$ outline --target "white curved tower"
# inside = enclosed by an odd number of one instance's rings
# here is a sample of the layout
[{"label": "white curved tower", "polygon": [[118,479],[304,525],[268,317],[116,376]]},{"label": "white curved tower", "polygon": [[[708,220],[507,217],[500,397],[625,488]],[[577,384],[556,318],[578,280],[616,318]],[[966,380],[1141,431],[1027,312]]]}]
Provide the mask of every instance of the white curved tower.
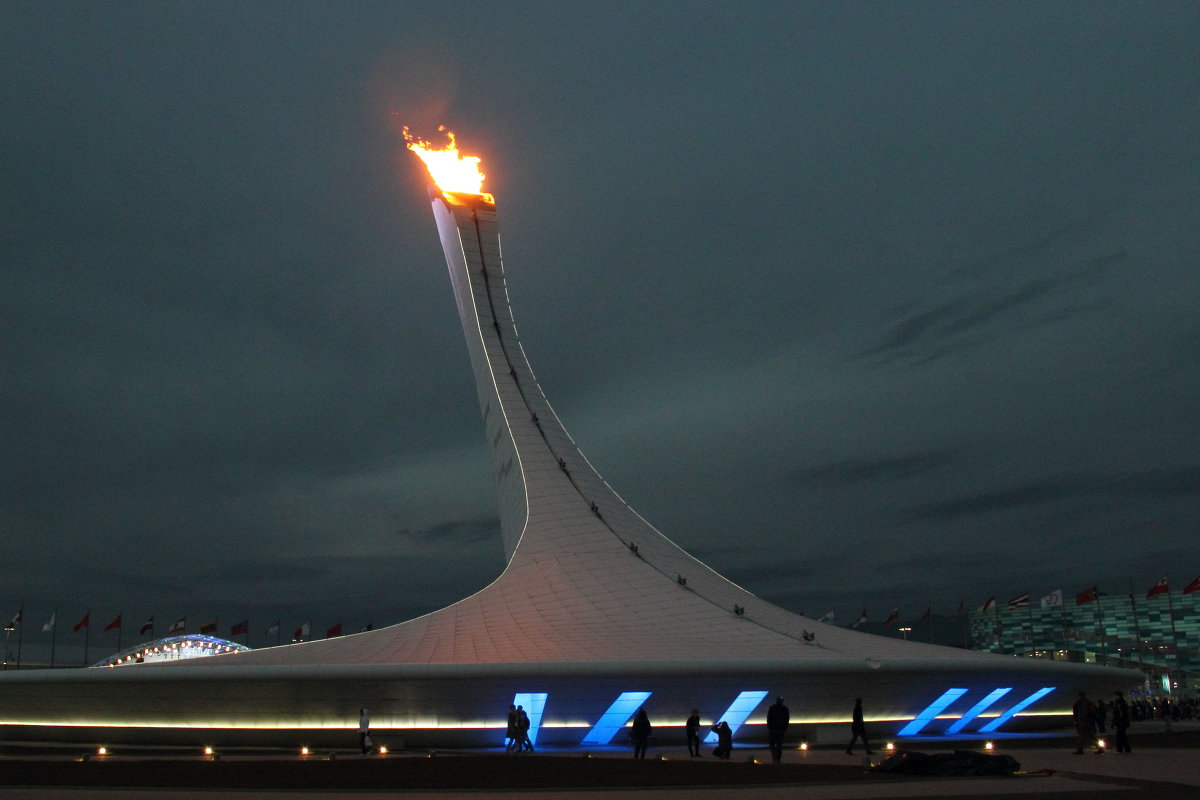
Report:
[{"label": "white curved tower", "polygon": [[794,728],[813,738],[821,725],[848,723],[853,697],[862,697],[870,719],[889,734],[992,732],[1019,713],[1061,722],[1079,688],[1097,694],[1136,685],[1141,675],[1134,671],[984,654],[869,635],[815,622],[758,598],[687,554],[635,513],[587,462],[546,400],[522,349],[508,299],[494,204],[488,196],[431,190],[431,199],[474,374],[497,489],[507,566],[495,582],[449,607],[388,628],[333,639],[162,665],[0,676],[5,736],[57,736],[120,724],[127,737],[179,738],[196,729],[237,741],[333,738],[356,725],[358,707],[369,706],[374,730],[392,731],[410,743],[499,743],[508,704],[521,697],[537,714],[543,742],[605,744],[643,703],[657,726],[681,725],[692,707],[745,724],[739,736],[760,733],[766,696],[783,695],[795,702]]}]

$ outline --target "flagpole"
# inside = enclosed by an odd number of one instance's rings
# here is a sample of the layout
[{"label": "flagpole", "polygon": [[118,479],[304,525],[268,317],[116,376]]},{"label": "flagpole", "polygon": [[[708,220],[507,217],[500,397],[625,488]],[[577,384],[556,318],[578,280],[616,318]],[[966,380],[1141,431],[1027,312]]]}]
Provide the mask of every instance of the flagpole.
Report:
[{"label": "flagpole", "polygon": [[1097,618],[1100,654],[1107,661],[1107,640],[1103,620],[1102,599],[1098,589],[1096,593],[1097,597]]},{"label": "flagpole", "polygon": [[53,669],[55,665],[55,651],[57,631],[57,608],[56,606],[52,619],[51,631],[52,635],[52,642],[50,664],[50,668]]},{"label": "flagpole", "polygon": [[[1175,631],[1175,603],[1171,601],[1171,592],[1170,583],[1166,591],[1166,615],[1171,621],[1171,645],[1175,650],[1175,673],[1180,672],[1180,638]],[[1175,678],[1169,678],[1168,681],[1173,689],[1175,686]],[[1170,669],[1167,674],[1170,675]]]},{"label": "flagpole", "polygon": [[23,605],[19,610],[18,641],[18,648],[16,662],[16,666],[18,670],[21,668],[23,631],[24,625]]},{"label": "flagpole", "polygon": [[1032,595],[1027,599],[1027,609],[1029,621],[1029,642],[1031,655],[1036,652],[1037,646],[1035,632],[1035,623],[1032,608]]},{"label": "flagpole", "polygon": [[83,665],[85,668],[88,664],[88,647],[90,635],[90,608],[87,614],[88,619],[88,623],[85,627],[85,647],[83,659]]},{"label": "flagpole", "polygon": [[118,614],[118,624],[117,645],[116,652],[120,653],[121,648],[123,625],[123,611]]},{"label": "flagpole", "polygon": [[1139,668],[1145,675],[1144,668],[1142,640],[1140,633],[1140,626],[1138,617],[1132,577],[1130,577],[1130,584],[1129,599],[1130,599],[1135,636],[1135,643]]}]

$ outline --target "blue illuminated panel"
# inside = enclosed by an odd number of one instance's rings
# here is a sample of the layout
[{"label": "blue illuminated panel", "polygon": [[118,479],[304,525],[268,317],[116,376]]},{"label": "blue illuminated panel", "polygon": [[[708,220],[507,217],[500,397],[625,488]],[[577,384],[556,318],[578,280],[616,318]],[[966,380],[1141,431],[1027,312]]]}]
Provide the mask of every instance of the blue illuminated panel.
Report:
[{"label": "blue illuminated panel", "polygon": [[1052,692],[1056,687],[1046,687],[1040,689],[1025,699],[1016,704],[996,719],[979,729],[979,732],[991,732],[996,731],[999,727],[1007,722],[1018,713],[1038,700]]},{"label": "blue illuminated panel", "polygon": [[939,714],[956,700],[968,692],[967,688],[951,688],[921,712],[907,725],[898,732],[898,736],[915,736]]},{"label": "blue illuminated panel", "polygon": [[531,722],[528,732],[530,743],[535,745],[545,705],[548,697],[548,693],[515,693],[512,705],[522,706]]},{"label": "blue illuminated panel", "polygon": [[[767,695],[768,691],[742,691],[717,721],[723,720],[728,723],[734,734]],[[717,737],[715,732],[710,731],[703,741],[707,743],[717,743]]]},{"label": "blue illuminated panel", "polygon": [[623,692],[612,704],[599,720],[582,740],[583,744],[608,744],[616,734],[651,695],[651,692]]},{"label": "blue illuminated panel", "polygon": [[1011,688],[999,688],[994,690],[978,703],[970,709],[957,721],[950,726],[945,733],[949,734],[957,734],[979,715],[989,708],[1002,697],[1011,691]]}]

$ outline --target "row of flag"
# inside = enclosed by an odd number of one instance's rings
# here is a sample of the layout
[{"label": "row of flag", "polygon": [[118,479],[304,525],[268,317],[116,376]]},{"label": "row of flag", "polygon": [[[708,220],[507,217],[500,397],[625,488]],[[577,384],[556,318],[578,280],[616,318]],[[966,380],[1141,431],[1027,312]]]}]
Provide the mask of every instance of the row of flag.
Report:
[{"label": "row of flag", "polygon": [[[166,628],[165,636],[185,634],[187,630],[187,618],[183,617],[176,620]],[[228,635],[232,637],[242,635],[248,636],[250,632],[250,620],[244,620],[230,626]],[[310,622],[304,622],[294,630],[292,640],[301,641],[309,638],[311,634]],[[71,627],[75,633],[85,629],[91,629],[91,612],[89,611]],[[215,619],[199,624],[199,633],[213,635],[218,633],[218,623]],[[155,627],[155,619],[152,615],[139,627],[139,635],[154,635]],[[118,614],[108,624],[103,627],[103,631],[124,630],[123,614]],[[339,622],[325,630],[325,639],[343,635],[343,625]],[[23,607],[13,616],[8,625],[9,629],[14,629],[23,625],[24,619]],[[49,633],[56,630],[57,620],[57,611],[41,627],[42,633]],[[279,636],[282,621],[278,620],[266,629],[265,636]],[[364,630],[371,629],[369,624]]]},{"label": "row of flag", "polygon": [[[1060,589],[1043,596],[1039,601],[1042,609],[1064,606],[1064,591]],[[1021,593],[1007,600],[1007,610],[1019,610],[1033,607],[1030,593]],[[1089,587],[1075,597],[1075,605],[1082,605],[1099,600],[1100,594],[1097,585]],[[1170,588],[1167,578],[1163,577],[1146,592],[1147,599],[1162,594],[1169,594]],[[998,612],[1000,607],[997,596],[992,596],[977,610],[983,613]],[[1186,595],[1200,591],[1200,577],[1197,577],[1184,587],[1181,594]],[[893,608],[883,623],[884,627],[889,627],[900,619],[898,608]],[[856,628],[868,622],[868,614],[865,608],[858,619],[848,627]],[[835,624],[834,612],[830,611],[817,621],[828,624]],[[933,615],[932,606],[928,606],[920,620],[931,619]],[[961,601],[956,612],[956,616],[964,614],[966,609]]]},{"label": "row of flag", "polygon": [[[1075,605],[1079,606],[1098,601],[1100,596],[1098,585],[1092,585],[1075,596]],[[1040,598],[1040,605],[1043,609],[1064,606],[1064,591],[1060,589]],[[1017,610],[1032,607],[1030,593],[1023,593],[1007,600],[1007,610]],[[1146,599],[1171,592],[1168,580],[1165,576],[1146,591]],[[978,609],[982,613],[1000,610],[996,597],[992,596]],[[1185,586],[1180,594],[1185,595],[1200,591],[1200,575]]]}]

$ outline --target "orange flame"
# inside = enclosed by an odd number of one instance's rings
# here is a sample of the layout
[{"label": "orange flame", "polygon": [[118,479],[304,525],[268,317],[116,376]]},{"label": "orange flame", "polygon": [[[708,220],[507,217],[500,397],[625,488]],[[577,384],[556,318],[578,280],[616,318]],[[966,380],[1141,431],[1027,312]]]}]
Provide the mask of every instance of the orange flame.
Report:
[{"label": "orange flame", "polygon": [[445,133],[449,141],[448,145],[442,148],[435,148],[430,141],[414,136],[407,125],[401,130],[407,143],[407,147],[422,159],[436,185],[444,192],[451,192],[481,195],[491,201],[491,196],[481,190],[485,175],[479,169],[481,159],[476,156],[462,156],[458,149],[454,133],[443,126],[438,127],[439,132]]}]

